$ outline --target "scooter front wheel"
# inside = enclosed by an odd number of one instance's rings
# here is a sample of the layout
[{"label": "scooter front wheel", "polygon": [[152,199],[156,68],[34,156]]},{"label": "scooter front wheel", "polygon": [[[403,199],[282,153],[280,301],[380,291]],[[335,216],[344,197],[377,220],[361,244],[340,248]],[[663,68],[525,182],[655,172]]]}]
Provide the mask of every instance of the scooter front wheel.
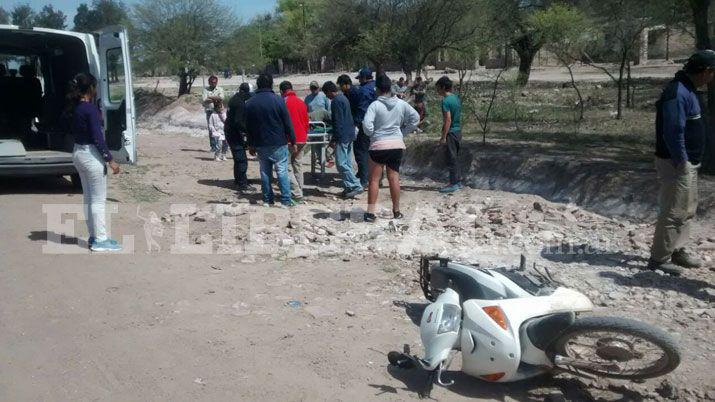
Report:
[{"label": "scooter front wheel", "polygon": [[549,349],[549,354],[553,356],[556,364],[570,366],[585,372],[604,377],[624,379],[642,379],[660,376],[672,371],[680,364],[680,353],[676,341],[667,333],[657,328],[635,320],[611,317],[587,317],[576,321],[564,331]]}]

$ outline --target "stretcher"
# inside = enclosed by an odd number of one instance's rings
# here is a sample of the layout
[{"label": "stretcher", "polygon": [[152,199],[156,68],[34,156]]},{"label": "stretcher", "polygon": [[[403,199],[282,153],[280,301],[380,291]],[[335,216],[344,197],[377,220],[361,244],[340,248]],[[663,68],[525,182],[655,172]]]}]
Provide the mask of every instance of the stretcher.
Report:
[{"label": "stretcher", "polygon": [[311,174],[315,174],[317,168],[321,174],[325,174],[327,162],[327,148],[330,141],[331,132],[324,121],[310,121],[309,124],[310,128],[307,140],[306,145],[310,146],[311,152]]}]

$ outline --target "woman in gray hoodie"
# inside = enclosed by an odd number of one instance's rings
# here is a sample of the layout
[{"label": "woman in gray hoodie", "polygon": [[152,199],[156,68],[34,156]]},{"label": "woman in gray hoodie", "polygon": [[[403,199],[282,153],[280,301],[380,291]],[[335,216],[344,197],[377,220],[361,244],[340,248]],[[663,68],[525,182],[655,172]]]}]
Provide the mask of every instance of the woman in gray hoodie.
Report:
[{"label": "woman in gray hoodie", "polygon": [[406,102],[398,98],[391,93],[391,80],[384,74],[377,77],[376,82],[376,91],[379,98],[369,106],[363,121],[363,130],[370,139],[369,156],[369,172],[368,205],[364,218],[367,223],[376,221],[375,211],[379,188],[379,184],[383,170],[386,166],[392,204],[393,218],[398,219],[404,217],[400,211],[400,192],[399,171],[405,146],[403,136],[416,130],[419,120],[419,113]]}]

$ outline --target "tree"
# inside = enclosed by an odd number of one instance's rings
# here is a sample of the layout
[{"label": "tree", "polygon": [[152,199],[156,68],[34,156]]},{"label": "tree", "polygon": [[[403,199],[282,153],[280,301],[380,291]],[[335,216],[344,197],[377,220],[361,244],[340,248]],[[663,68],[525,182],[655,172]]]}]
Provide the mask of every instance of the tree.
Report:
[{"label": "tree", "polygon": [[534,27],[539,34],[546,50],[553,54],[568,71],[570,76],[572,86],[578,98],[579,114],[578,122],[584,119],[584,101],[573,74],[573,64],[581,60],[583,54],[588,48],[592,47],[598,36],[587,17],[579,9],[562,4],[555,4],[546,9],[535,12],[530,18],[529,24]]},{"label": "tree", "polygon": [[227,45],[226,35],[233,31],[234,18],[231,11],[216,0],[143,0],[135,6],[133,13],[137,39],[141,43],[140,58],[149,55],[172,71],[176,71],[180,79],[179,88],[179,96],[189,93],[195,77],[199,70],[217,68],[221,61],[218,56],[220,48]]},{"label": "tree", "polygon": [[8,24],[10,21],[10,16],[9,14],[4,8],[0,7],[0,24]]},{"label": "tree", "polygon": [[64,13],[59,10],[55,10],[53,6],[48,4],[43,7],[39,14],[35,17],[34,22],[34,26],[55,29],[66,29],[66,17]]},{"label": "tree", "polygon": [[74,30],[78,32],[92,32],[107,26],[116,25],[129,25],[128,11],[124,3],[119,0],[93,0],[91,7],[84,3],[79,5],[75,16],[73,20],[74,24]]},{"label": "tree", "polygon": [[224,46],[219,49],[219,59],[221,64],[241,71],[245,74],[246,71],[257,73],[264,70],[264,68],[270,60],[264,56],[265,52],[262,46],[262,27],[259,22],[255,19],[249,23],[236,28],[230,35],[227,43],[231,43],[231,46]]},{"label": "tree", "polygon": [[11,13],[12,19],[12,24],[20,27],[21,28],[32,28],[34,22],[35,14],[34,10],[27,4],[22,4],[15,6]]},{"label": "tree", "polygon": [[494,46],[506,45],[515,51],[519,58],[519,66],[516,85],[523,86],[527,84],[530,76],[531,68],[535,57],[544,44],[544,40],[537,28],[530,23],[530,15],[539,10],[547,7],[551,4],[551,0],[480,0],[480,8],[483,12],[480,24],[486,29],[481,34],[491,36]]},{"label": "tree", "polygon": [[[359,62],[370,61],[379,71],[385,64],[398,63],[409,79],[414,71],[420,71],[428,59],[438,51],[446,49],[456,50],[472,38],[478,27],[470,21],[476,9],[475,2],[470,0],[336,0],[333,6],[324,11],[325,15],[318,20],[334,21],[326,30],[336,34],[329,39],[334,42],[328,46],[336,50],[344,57],[352,58]],[[360,10],[362,18],[356,19],[352,13],[340,13],[334,16],[336,10]]]},{"label": "tree", "polygon": [[[648,27],[664,20],[664,14],[668,14],[671,10],[669,0],[652,0],[644,2],[617,0],[589,0],[587,4],[587,8],[603,33],[606,56],[611,55],[618,60],[618,71],[617,76],[604,67],[596,65],[589,55],[585,53],[585,57],[591,65],[602,70],[617,84],[617,120],[622,118],[624,84],[630,87],[630,63],[635,60],[636,53],[639,49],[641,34]],[[628,72],[628,82],[623,82]]]}]

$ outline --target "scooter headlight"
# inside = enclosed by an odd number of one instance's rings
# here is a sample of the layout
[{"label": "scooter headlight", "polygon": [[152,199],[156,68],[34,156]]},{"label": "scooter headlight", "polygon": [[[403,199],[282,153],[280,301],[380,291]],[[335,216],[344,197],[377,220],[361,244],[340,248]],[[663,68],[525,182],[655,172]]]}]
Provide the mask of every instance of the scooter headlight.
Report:
[{"label": "scooter headlight", "polygon": [[438,329],[438,334],[450,332],[456,332],[460,329],[461,314],[461,310],[458,306],[451,304],[444,304],[441,317],[440,322]]}]

